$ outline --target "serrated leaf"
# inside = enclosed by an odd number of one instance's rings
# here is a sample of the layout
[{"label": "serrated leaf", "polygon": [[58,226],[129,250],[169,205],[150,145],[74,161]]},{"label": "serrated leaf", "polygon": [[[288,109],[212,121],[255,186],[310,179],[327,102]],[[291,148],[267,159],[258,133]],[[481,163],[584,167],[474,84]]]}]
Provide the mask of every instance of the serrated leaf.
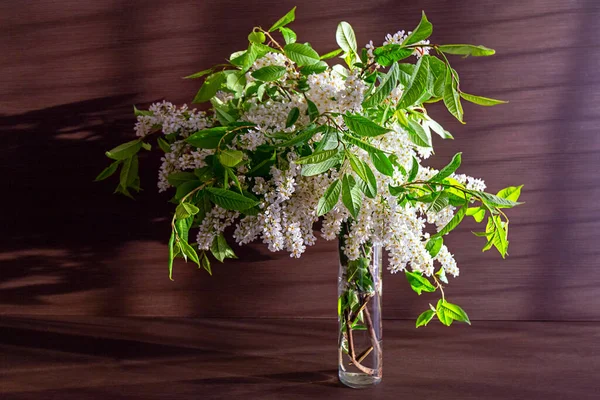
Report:
[{"label": "serrated leaf", "polygon": [[292,29],[285,27],[280,27],[279,30],[283,36],[286,43],[286,44],[295,43],[297,39],[297,35],[296,34]]},{"label": "serrated leaf", "polygon": [[473,95],[462,92],[461,91],[460,95],[462,98],[472,103],[483,106],[492,106],[500,104],[505,104],[509,102],[507,101],[500,100],[479,96]]},{"label": "serrated leaf", "polygon": [[445,86],[443,98],[444,103],[449,112],[454,115],[457,120],[463,123],[463,109],[460,100],[460,96],[457,88],[457,84],[456,80],[453,76],[453,72],[451,68],[447,68],[446,73],[445,82]]},{"label": "serrated leaf", "polygon": [[333,157],[339,152],[336,148],[331,150],[325,150],[316,152],[304,157],[302,157],[296,160],[295,163],[300,165],[305,164],[315,164],[320,163]]},{"label": "serrated leaf", "polygon": [[184,202],[179,204],[176,209],[175,214],[177,220],[186,219],[190,217],[191,216],[198,214],[199,210],[199,208],[194,205],[193,204]]},{"label": "serrated leaf", "polygon": [[441,45],[437,48],[444,53],[456,55],[471,56],[490,56],[495,54],[495,50],[486,47],[481,45],[457,44],[450,44],[446,45]]},{"label": "serrated leaf", "polygon": [[353,217],[357,218],[359,212],[362,204],[362,194],[359,187],[356,185],[356,181],[352,175],[344,175],[342,182],[342,202]]},{"label": "serrated leaf", "polygon": [[197,178],[195,174],[190,172],[177,172],[171,174],[167,176],[167,180],[170,185],[176,187],[177,187],[184,183],[189,181],[193,181],[197,180]]},{"label": "serrated leaf", "polygon": [[435,274],[442,283],[448,284],[449,283],[448,280],[446,276],[445,270],[442,266]]},{"label": "serrated leaf", "polygon": [[346,125],[350,130],[360,136],[364,136],[375,137],[386,133],[391,130],[381,126],[367,118],[361,115],[355,114],[344,114],[343,118]]},{"label": "serrated leaf", "polygon": [[434,176],[429,180],[432,182],[440,182],[447,178],[459,168],[461,164],[461,157],[462,153],[458,152],[460,153],[455,154],[452,159],[450,163],[443,168]]},{"label": "serrated leaf", "polygon": [[176,191],[175,198],[176,200],[180,200],[192,191],[202,185],[203,183],[198,180],[192,180],[194,181],[189,181],[185,182],[178,186]]},{"label": "serrated leaf", "polygon": [[422,276],[419,272],[410,272],[405,269],[405,274],[408,281],[412,289],[419,295],[423,292],[435,292],[436,289],[427,278]]},{"label": "serrated leaf", "polygon": [[382,66],[387,67],[391,65],[396,62],[406,58],[412,55],[414,51],[413,49],[406,48],[401,45],[397,44],[389,44],[384,46],[376,48],[373,52],[375,60],[378,64]]},{"label": "serrated leaf", "polygon": [[467,207],[461,207],[455,214],[451,220],[437,233],[433,236],[440,237],[448,233],[458,226],[464,217],[465,216]]},{"label": "serrated leaf", "polygon": [[342,50],[348,54],[357,54],[357,46],[355,34],[351,26],[348,22],[343,21],[338,24],[336,32],[336,39],[337,43]]},{"label": "serrated leaf", "polygon": [[317,132],[321,132],[324,128],[324,126],[316,127],[312,126],[302,131],[297,135],[293,137],[286,141],[276,144],[277,147],[290,147],[299,144],[304,144],[308,142]]},{"label": "serrated leaf", "polygon": [[221,262],[223,262],[225,258],[232,258],[236,259],[237,257],[231,248],[228,244],[225,238],[221,232],[219,235],[214,238],[210,250],[214,257]]},{"label": "serrated leaf", "polygon": [[418,328],[422,326],[426,326],[433,318],[435,314],[435,312],[431,310],[426,310],[426,311],[419,315],[419,316],[416,321],[416,328]]},{"label": "serrated leaf", "polygon": [[229,128],[222,126],[220,127],[215,127],[206,129],[196,132],[185,139],[186,142],[194,146],[199,148],[210,149],[214,149],[218,147],[219,143],[225,134],[228,132]]},{"label": "serrated leaf", "polygon": [[386,154],[381,151],[378,151],[370,153],[371,160],[376,169],[381,173],[387,176],[393,176],[394,170],[393,165],[389,159]]},{"label": "serrated leaf", "polygon": [[222,72],[218,72],[207,77],[203,84],[194,98],[193,103],[201,103],[210,100],[220,89],[222,85],[226,80],[226,75]]},{"label": "serrated leaf", "polygon": [[101,181],[106,179],[111,176],[116,172],[121,161],[115,161],[112,163],[101,172],[95,179],[95,181]]},{"label": "serrated leaf", "polygon": [[292,9],[277,21],[269,28],[268,32],[272,32],[294,21],[295,19],[295,13],[296,7],[295,5]]},{"label": "serrated leaf", "polygon": [[218,155],[219,160],[221,164],[227,167],[234,167],[238,165],[243,159],[244,153],[239,150],[234,150],[226,149],[221,151]]},{"label": "serrated leaf", "polygon": [[519,185],[521,186],[513,186],[505,188],[499,191],[496,196],[513,202],[517,202],[520,196],[521,190],[523,186],[524,185]]},{"label": "serrated leaf", "polygon": [[423,10],[421,20],[417,27],[413,31],[402,43],[404,45],[411,45],[426,39],[432,34],[433,28],[431,23],[427,19],[424,11]]},{"label": "serrated leaf", "polygon": [[251,42],[256,43],[264,43],[266,39],[266,37],[264,33],[259,31],[253,31],[255,32],[251,32],[248,36],[248,40]]},{"label": "serrated leaf", "polygon": [[286,72],[286,67],[282,66],[274,65],[269,65],[252,72],[251,76],[258,80],[268,82],[277,80],[284,76]]},{"label": "serrated leaf", "polygon": [[201,266],[200,262],[199,257],[195,249],[185,241],[178,242],[185,259],[187,260],[188,258],[198,265],[199,267]]},{"label": "serrated leaf", "polygon": [[505,198],[488,193],[481,191],[472,191],[472,193],[480,197],[484,203],[491,207],[506,208],[511,208],[518,205],[523,204],[522,202],[513,201],[507,198]]},{"label": "serrated leaf", "polygon": [[459,306],[440,299],[437,304],[436,311],[438,318],[444,325],[449,326],[451,325],[452,321],[457,320],[455,321],[465,322],[470,325],[470,321],[465,311]]},{"label": "serrated leaf", "polygon": [[306,165],[302,166],[301,176],[313,176],[318,175],[327,171],[339,165],[341,161],[341,157],[338,152],[337,155],[323,162],[314,164]]},{"label": "serrated leaf", "polygon": [[298,120],[300,113],[299,108],[297,107],[293,107],[290,111],[287,118],[286,123],[286,128],[288,128],[292,126]]},{"label": "serrated leaf", "polygon": [[341,49],[336,49],[321,56],[320,59],[323,60],[330,59],[342,53],[343,50]]},{"label": "serrated leaf", "polygon": [[325,214],[335,207],[339,199],[342,187],[340,180],[336,179],[325,191],[322,197],[319,199],[317,207],[317,216],[321,216]]},{"label": "serrated leaf", "polygon": [[307,110],[309,117],[310,121],[313,122],[316,120],[319,115],[319,111],[317,107],[314,102],[313,103],[310,99],[306,99],[307,103]]},{"label": "serrated leaf", "polygon": [[216,204],[223,208],[228,210],[243,211],[258,205],[259,202],[243,195],[230,190],[211,187],[205,189],[210,195],[211,200]]},{"label": "serrated leaf", "polygon": [[426,247],[425,245],[427,251],[428,251],[432,258],[436,257],[442,247],[443,243],[443,238],[441,237],[433,237],[427,242]]},{"label": "serrated leaf", "polygon": [[300,70],[301,74],[305,75],[316,74],[321,73],[327,70],[328,66],[328,64],[323,61],[318,61],[320,62],[311,65],[307,65],[303,66]]},{"label": "serrated leaf", "polygon": [[284,50],[286,56],[296,63],[299,66],[310,65],[318,63],[320,61],[320,57],[316,51],[310,47],[304,44],[298,43],[291,43],[285,45]]},{"label": "serrated leaf", "polygon": [[427,94],[429,86],[429,56],[424,56],[419,59],[411,76],[410,80],[405,88],[399,101],[398,102],[397,108],[404,109],[418,103],[422,100],[423,96]]},{"label": "serrated leaf", "polygon": [[118,161],[127,159],[136,154],[137,154],[142,147],[141,139],[137,139],[129,142],[124,143],[110,150],[105,153],[107,157]]},{"label": "serrated leaf", "polygon": [[398,64],[394,63],[390,68],[388,72],[380,84],[375,90],[367,99],[363,101],[363,107],[367,108],[375,106],[381,103],[392,91],[397,85],[399,75]]},{"label": "serrated leaf", "polygon": [[419,169],[419,164],[418,160],[414,157],[412,157],[412,164],[411,169],[408,176],[407,181],[410,182],[414,181],[418,173]]},{"label": "serrated leaf", "polygon": [[420,147],[425,147],[427,148],[432,147],[431,138],[430,134],[416,121],[409,119],[408,124],[405,128],[411,142]]}]

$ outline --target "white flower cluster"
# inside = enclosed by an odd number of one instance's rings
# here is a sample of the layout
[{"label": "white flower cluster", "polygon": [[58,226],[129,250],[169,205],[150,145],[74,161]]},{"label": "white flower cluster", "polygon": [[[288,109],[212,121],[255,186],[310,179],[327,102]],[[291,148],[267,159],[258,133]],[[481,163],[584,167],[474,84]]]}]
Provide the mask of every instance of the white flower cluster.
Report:
[{"label": "white flower cluster", "polygon": [[[402,44],[404,41],[412,32],[406,33],[403,29],[393,34],[387,34],[384,39],[383,45],[394,44]],[[425,40],[415,43],[418,45],[423,45],[414,49],[413,55],[419,58],[425,55],[429,54],[430,48],[429,46],[430,42],[429,40]],[[378,69],[380,66],[375,63],[374,51],[376,47],[371,39],[366,45],[368,63],[375,65]]]}]

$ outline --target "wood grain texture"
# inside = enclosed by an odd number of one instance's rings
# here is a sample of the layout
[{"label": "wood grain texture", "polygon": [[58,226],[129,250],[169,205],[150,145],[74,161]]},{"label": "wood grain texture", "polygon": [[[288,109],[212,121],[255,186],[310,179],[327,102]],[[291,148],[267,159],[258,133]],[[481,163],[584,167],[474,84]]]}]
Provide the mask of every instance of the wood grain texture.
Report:
[{"label": "wood grain texture", "polygon": [[470,399],[587,400],[597,399],[597,371],[600,366],[600,323],[479,322],[470,327],[464,325],[447,328],[437,324],[416,332],[412,321],[386,321],[384,343],[384,379],[380,385],[364,392],[342,387],[337,381],[336,360],[336,323],[331,320],[275,320],[107,318],[81,317],[38,319],[6,317],[0,323],[0,350],[4,358],[0,368],[0,393],[3,400],[70,399],[237,399],[364,399]]},{"label": "wood grain texture", "polygon": [[[183,263],[177,264],[174,283],[167,279],[165,246],[168,232],[166,197],[154,192],[158,158],[145,155],[142,160],[144,192],[136,202],[111,195],[113,183],[92,183],[92,179],[106,164],[102,151],[132,136],[131,104],[143,104],[164,98],[177,102],[190,101],[199,85],[179,78],[223,60],[233,51],[245,47],[247,32],[257,24],[268,25],[294,5],[288,1],[220,1],[65,0],[60,2],[5,0],[0,5],[0,125],[0,171],[5,180],[0,219],[0,314],[205,316],[334,317],[337,263],[334,243],[321,241],[299,260],[267,252],[259,243],[239,250],[240,260],[215,266],[213,278]],[[463,151],[463,172],[485,178],[492,192],[511,184],[525,184],[523,207],[511,211],[511,254],[505,262],[496,254],[479,252],[484,243],[470,234],[476,225],[468,223],[447,240],[461,268],[461,277],[451,282],[447,296],[467,309],[472,319],[525,320],[600,320],[600,281],[597,238],[600,233],[599,121],[600,80],[595,70],[600,63],[600,3],[594,0],[470,1],[307,1],[299,5],[294,30],[322,53],[336,48],[334,36],[337,21],[344,19],[354,25],[360,43],[381,40],[386,33],[414,27],[423,8],[434,25],[433,41],[480,43],[498,50],[495,58],[454,60],[464,91],[509,100],[510,104],[492,109],[465,105],[467,125],[461,126],[437,106],[430,112],[456,136],[455,142],[435,142],[437,156],[431,165],[441,167],[457,150]],[[414,296],[401,276],[385,276],[384,312],[386,318],[414,318],[434,298]]]}]

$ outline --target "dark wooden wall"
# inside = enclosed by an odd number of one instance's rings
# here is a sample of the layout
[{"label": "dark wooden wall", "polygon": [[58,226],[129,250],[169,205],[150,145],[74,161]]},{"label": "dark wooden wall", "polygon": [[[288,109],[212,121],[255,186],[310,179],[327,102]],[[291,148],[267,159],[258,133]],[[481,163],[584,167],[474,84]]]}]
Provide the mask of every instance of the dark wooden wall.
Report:
[{"label": "dark wooden wall", "polygon": [[[214,277],[183,263],[177,264],[174,283],[167,279],[165,242],[169,233],[167,197],[155,192],[157,157],[147,156],[142,160],[144,193],[135,201],[111,195],[114,182],[92,183],[93,178],[107,164],[102,151],[130,138],[134,121],[130,106],[165,98],[179,103],[191,100],[199,83],[179,78],[221,61],[233,51],[245,47],[247,33],[257,24],[268,25],[294,5],[294,1],[184,1],[132,0],[60,1],[6,0],[0,3],[0,174],[3,188],[0,199],[0,314],[71,315],[102,315],[316,317],[335,317],[337,263],[334,243],[319,241],[300,261],[266,251],[259,243],[239,250],[240,260],[214,266]],[[336,22],[347,19],[355,28],[360,44],[382,40],[386,33],[414,27],[423,8],[434,25],[433,42],[484,44],[497,50],[495,58],[455,60],[465,91],[510,100],[510,104],[492,109],[465,105],[467,126],[458,125],[439,108],[431,110],[457,138],[452,142],[436,142],[436,167],[444,164],[455,151],[463,151],[463,172],[485,178],[491,190],[523,183],[526,205],[511,212],[510,256],[504,262],[494,252],[481,253],[482,239],[470,235],[474,225],[464,225],[448,240],[461,268],[461,277],[451,282],[447,296],[468,310],[473,319],[512,320],[600,320],[600,279],[598,238],[600,234],[599,122],[600,4],[597,0],[343,1],[298,1],[296,29],[302,41],[310,41],[321,53],[334,48]],[[412,294],[402,276],[385,276],[384,310],[386,318],[413,318],[436,298]]]}]

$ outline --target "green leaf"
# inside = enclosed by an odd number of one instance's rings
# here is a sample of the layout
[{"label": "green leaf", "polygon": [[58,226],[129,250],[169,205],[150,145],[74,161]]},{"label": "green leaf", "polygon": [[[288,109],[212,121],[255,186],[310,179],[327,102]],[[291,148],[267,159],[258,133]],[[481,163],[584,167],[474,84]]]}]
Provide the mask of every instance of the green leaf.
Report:
[{"label": "green leaf", "polygon": [[234,150],[226,149],[221,151],[218,155],[219,160],[221,164],[227,167],[234,167],[238,165],[242,161],[244,154],[241,150]]},{"label": "green leaf", "polygon": [[228,244],[225,238],[221,232],[219,235],[214,238],[210,250],[214,257],[221,262],[223,262],[225,258],[230,258],[237,259],[237,257],[231,248]]},{"label": "green leaf", "polygon": [[134,114],[136,117],[141,116],[152,116],[153,114],[151,111],[147,110],[139,110],[134,104],[133,109],[134,107]]},{"label": "green leaf", "polygon": [[111,176],[116,172],[121,161],[115,161],[112,163],[101,172],[95,179],[95,181],[101,181],[106,179]]},{"label": "green leaf", "polygon": [[347,152],[348,157],[350,161],[351,167],[361,180],[357,184],[361,190],[366,196],[370,198],[374,198],[377,194],[377,182],[375,177],[368,165],[351,153]]},{"label": "green leaf", "polygon": [[157,142],[159,146],[163,152],[167,153],[171,152],[171,148],[168,142],[162,138],[160,136],[157,140]]},{"label": "green leaf", "polygon": [[481,191],[472,191],[472,193],[478,196],[483,200],[481,201],[491,207],[506,208],[511,208],[518,205],[523,204],[522,202],[513,201],[507,198],[505,198],[488,193]]},{"label": "green leaf", "polygon": [[[317,128],[313,126],[306,129],[294,137],[286,141],[280,143],[275,146],[280,147],[290,147],[299,144],[304,144],[308,142],[316,133],[321,131],[325,128],[322,126]],[[289,115],[288,118],[289,120]]]},{"label": "green leaf", "polygon": [[437,304],[436,311],[438,318],[444,325],[449,326],[454,320],[458,321],[465,322],[470,325],[470,321],[465,311],[459,306],[440,299]]},{"label": "green leaf", "polygon": [[297,36],[295,32],[289,28],[285,27],[283,27],[279,28],[279,30],[282,34],[286,43],[286,44],[295,43],[297,39]]},{"label": "green leaf", "polygon": [[210,260],[208,258],[205,251],[204,253],[203,251],[202,256],[200,261],[201,263],[201,267],[207,271],[210,275],[212,275],[211,266]]},{"label": "green leaf", "polygon": [[120,183],[123,188],[133,187],[132,186],[138,177],[138,159],[137,155],[134,155],[129,158],[123,161],[123,165],[121,169],[120,178]]},{"label": "green leaf", "polygon": [[373,52],[375,59],[377,63],[385,67],[389,66],[396,62],[411,56],[414,51],[413,49],[406,48],[401,45],[397,44],[389,44],[384,46],[376,48]]},{"label": "green leaf", "polygon": [[178,243],[185,258],[187,262],[188,258],[198,265],[199,267],[201,266],[199,258],[197,253],[195,249],[186,242],[185,241],[181,241]]},{"label": "green leaf", "polygon": [[414,181],[419,171],[419,164],[418,160],[414,157],[412,159],[412,166],[408,176],[407,181],[410,182]]},{"label": "green leaf", "polygon": [[272,32],[294,21],[295,19],[295,13],[296,7],[294,6],[291,10],[282,17],[269,28],[268,32]]},{"label": "green leaf", "polygon": [[342,202],[353,217],[357,218],[359,212],[362,204],[362,195],[360,189],[356,184],[355,178],[351,175],[344,175],[342,179]]},{"label": "green leaf", "polygon": [[521,186],[514,186],[508,187],[499,191],[496,196],[499,197],[503,198],[510,201],[517,202],[520,196],[521,190],[523,186],[524,185],[519,185]]},{"label": "green leaf", "polygon": [[317,207],[317,216],[321,216],[325,214],[335,207],[339,199],[342,187],[340,180],[336,179],[325,191],[322,197],[319,199]]},{"label": "green leaf", "polygon": [[174,252],[175,235],[175,231],[173,229],[168,243],[169,255],[168,270],[169,268],[169,279],[173,281],[172,274],[173,270]]},{"label": "green leaf", "polygon": [[214,74],[207,77],[200,89],[194,98],[193,103],[201,103],[209,100],[220,90],[222,85],[226,80],[226,76],[223,72],[219,72]]},{"label": "green leaf", "polygon": [[353,132],[360,136],[364,136],[375,137],[386,133],[391,130],[383,127],[365,117],[361,115],[355,114],[343,114],[343,119],[348,128]]},{"label": "green leaf", "polygon": [[426,246],[426,250],[428,251],[432,258],[436,257],[440,250],[443,244],[443,238],[441,237],[433,237],[427,242]]},{"label": "green leaf", "polygon": [[444,53],[456,55],[473,56],[490,56],[495,54],[495,50],[486,47],[481,45],[457,44],[451,44],[447,45],[441,45],[437,48]]},{"label": "green leaf", "polygon": [[460,96],[464,99],[472,103],[477,104],[483,106],[493,106],[495,105],[508,103],[508,101],[499,100],[480,96],[473,95],[462,92],[460,92]]},{"label": "green leaf", "polygon": [[443,139],[454,139],[452,135],[447,131],[438,123],[429,117],[427,115],[426,118],[422,123],[426,124]]},{"label": "green leaf", "polygon": [[286,128],[288,128],[292,126],[298,120],[300,113],[299,108],[297,107],[293,107],[290,111],[287,118],[286,123]]},{"label": "green leaf", "polygon": [[413,31],[410,35],[409,34],[402,44],[405,45],[409,45],[417,43],[428,38],[432,34],[433,28],[431,23],[427,19],[424,11],[423,10],[421,20],[417,27]]},{"label": "green leaf", "polygon": [[299,66],[310,65],[318,63],[320,60],[318,53],[310,47],[304,44],[298,43],[291,43],[285,45],[284,50],[285,54],[293,61]]},{"label": "green leaf", "polygon": [[381,151],[372,145],[366,142],[356,138],[355,137],[348,134],[344,134],[343,139],[347,142],[353,144],[369,153],[370,154],[376,153]]},{"label": "green leaf", "polygon": [[213,72],[213,71],[212,67],[211,69],[207,69],[187,76],[182,79],[195,79],[200,78]]},{"label": "green leaf", "polygon": [[420,147],[432,147],[431,138],[427,131],[416,121],[412,119],[408,119],[408,126],[404,127],[407,132],[410,140],[416,145]]},{"label": "green leaf", "polygon": [[210,149],[216,149],[218,146],[220,141],[230,128],[222,126],[218,126],[220,127],[215,127],[206,129],[196,132],[185,139],[186,142],[194,146],[199,148]]},{"label": "green leaf", "polygon": [[186,219],[193,215],[194,215],[198,214],[199,210],[199,208],[194,205],[193,204],[184,202],[185,203],[180,203],[177,207],[175,212],[176,218],[177,220]]},{"label": "green leaf", "polygon": [[416,328],[423,326],[426,326],[433,318],[435,314],[436,313],[432,310],[428,310],[419,315],[419,316],[416,321]]},{"label": "green leaf", "polygon": [[259,80],[268,82],[277,80],[284,76],[286,72],[286,67],[282,66],[274,65],[270,65],[261,68],[253,72],[252,72],[251,76]]},{"label": "green leaf", "polygon": [[420,102],[427,93],[429,86],[429,56],[424,56],[419,59],[408,83],[403,92],[398,104],[397,108],[404,109]]},{"label": "green leaf", "polygon": [[504,259],[506,255],[508,247],[508,242],[507,238],[508,234],[508,224],[504,224],[499,215],[493,215],[488,218],[488,222],[486,228],[486,236],[488,240],[482,251],[487,251],[494,245]]},{"label": "green leaf", "polygon": [[[226,87],[232,91],[236,94],[236,96],[240,97],[246,85],[246,75],[243,71],[239,71],[225,71],[226,75]],[[233,122],[234,118],[227,118],[227,122]],[[222,108],[217,110],[227,115]]]},{"label": "green leaf", "polygon": [[422,292],[435,292],[436,289],[427,278],[422,276],[420,272],[410,272],[405,269],[405,274],[408,281],[412,289],[420,296]]},{"label": "green leaf", "polygon": [[331,150],[326,150],[315,152],[310,155],[300,158],[295,161],[296,164],[315,164],[320,163],[333,157],[339,152],[336,148]]},{"label": "green leaf", "polygon": [[311,122],[315,121],[319,115],[319,111],[317,107],[314,102],[313,103],[310,99],[306,99],[307,103],[307,111]]},{"label": "green leaf", "polygon": [[202,184],[203,183],[198,180],[193,180],[195,181],[188,181],[178,186],[176,192],[175,197],[176,201],[181,199],[195,189],[202,185]]},{"label": "green leaf", "polygon": [[443,100],[449,112],[454,115],[456,119],[463,123],[463,109],[460,101],[460,97],[459,93],[457,89],[457,82],[455,77],[453,77],[453,72],[451,68],[447,68],[446,72],[445,85]]},{"label": "green leaf", "polygon": [[432,182],[440,182],[447,178],[459,168],[461,164],[461,152],[455,154],[452,159],[450,163],[443,168],[434,176],[429,180]]},{"label": "green leaf", "polygon": [[211,200],[216,204],[225,209],[229,210],[242,211],[256,206],[259,202],[230,190],[212,187],[207,187],[206,189],[210,195]]},{"label": "green leaf", "polygon": [[341,49],[336,49],[321,56],[320,59],[323,60],[330,59],[342,53],[343,50]]},{"label": "green leaf", "polygon": [[302,167],[301,176],[313,176],[318,175],[331,169],[338,166],[341,161],[341,157],[339,152],[337,155],[327,160],[320,163],[305,165]]},{"label": "green leaf", "polygon": [[328,66],[328,64],[323,61],[318,61],[320,62],[311,65],[307,65],[303,66],[300,70],[301,74],[305,75],[316,74],[321,73],[327,70]]},{"label": "green leaf", "polygon": [[370,153],[371,160],[376,169],[381,173],[387,176],[393,176],[394,170],[393,165],[389,159],[386,154],[380,151]]},{"label": "green leaf", "polygon": [[255,32],[251,32],[248,36],[248,40],[251,42],[260,44],[265,42],[266,38],[265,34],[263,32],[257,31],[253,31]]},{"label": "green leaf", "polygon": [[439,280],[446,284],[448,284],[449,283],[447,278],[446,276],[445,269],[442,267],[434,274],[438,276]]},{"label": "green leaf", "polygon": [[398,80],[399,72],[398,68],[398,64],[394,63],[390,68],[388,72],[383,79],[373,94],[363,101],[363,107],[367,108],[375,106],[381,103],[392,91],[396,87]]},{"label": "green leaf", "polygon": [[177,187],[184,183],[189,181],[193,181],[197,180],[197,178],[195,174],[190,172],[177,172],[169,175],[168,175],[167,179],[168,183],[172,186]]},{"label": "green leaf", "polygon": [[138,139],[122,144],[110,150],[105,153],[107,157],[117,161],[124,160],[138,153],[141,148],[142,148],[142,144],[141,139]]},{"label": "green leaf", "polygon": [[461,207],[455,214],[451,220],[437,233],[431,237],[440,237],[448,233],[458,226],[464,217],[466,213],[466,207]]},{"label": "green leaf", "polygon": [[268,173],[270,166],[275,164],[277,153],[274,149],[273,152],[268,154],[270,155],[260,160],[261,161],[256,160],[257,164],[252,167],[246,174],[248,176],[261,176],[264,174]]},{"label": "green leaf", "polygon": [[350,24],[342,20],[338,25],[336,32],[336,39],[337,43],[342,50],[347,54],[357,54],[357,46],[355,34]]},{"label": "green leaf", "polygon": [[485,217],[486,211],[487,210],[483,207],[469,207],[467,210],[466,215],[472,216],[476,222],[481,223]]}]

